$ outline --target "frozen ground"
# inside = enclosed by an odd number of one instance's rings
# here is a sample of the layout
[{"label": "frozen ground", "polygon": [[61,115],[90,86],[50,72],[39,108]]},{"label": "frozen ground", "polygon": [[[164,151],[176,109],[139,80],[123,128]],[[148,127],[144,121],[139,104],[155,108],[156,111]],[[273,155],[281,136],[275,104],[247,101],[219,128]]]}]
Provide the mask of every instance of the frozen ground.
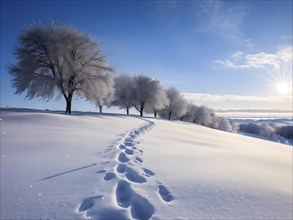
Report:
[{"label": "frozen ground", "polygon": [[292,219],[292,147],[245,136],[218,131],[188,123],[172,122],[157,119],[130,117],[118,115],[103,115],[76,113],[70,116],[59,113],[12,109],[1,109],[1,219],[82,219],[86,218],[101,219],[177,219]]}]

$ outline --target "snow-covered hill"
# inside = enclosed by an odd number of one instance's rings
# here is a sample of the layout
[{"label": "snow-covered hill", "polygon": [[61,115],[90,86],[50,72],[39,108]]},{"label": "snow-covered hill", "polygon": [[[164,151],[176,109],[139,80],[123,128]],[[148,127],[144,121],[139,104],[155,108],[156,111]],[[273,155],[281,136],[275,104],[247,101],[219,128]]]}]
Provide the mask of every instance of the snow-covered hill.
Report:
[{"label": "snow-covered hill", "polygon": [[292,147],[267,141],[219,131],[188,123],[172,122],[158,119],[131,117],[119,115],[76,114],[66,115],[55,112],[27,111],[15,109],[1,109],[1,219],[81,219],[89,217],[96,219],[179,219],[292,219]]}]

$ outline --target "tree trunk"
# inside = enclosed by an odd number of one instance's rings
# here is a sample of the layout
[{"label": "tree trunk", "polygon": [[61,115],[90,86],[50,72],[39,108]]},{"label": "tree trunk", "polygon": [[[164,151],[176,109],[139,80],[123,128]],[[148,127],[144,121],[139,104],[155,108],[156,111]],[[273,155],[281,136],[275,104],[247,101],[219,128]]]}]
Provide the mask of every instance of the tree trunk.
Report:
[{"label": "tree trunk", "polygon": [[66,108],[65,113],[69,113],[69,106],[70,104],[68,99],[66,99]]},{"label": "tree trunk", "polygon": [[171,116],[172,112],[169,112],[169,120],[171,120]]},{"label": "tree trunk", "polygon": [[67,99],[66,102],[66,109],[65,113],[71,114],[71,100]]},{"label": "tree trunk", "polygon": [[102,110],[103,106],[99,105],[99,112],[102,113]]},{"label": "tree trunk", "polygon": [[127,113],[128,116],[129,114],[129,107],[126,107]]},{"label": "tree trunk", "polygon": [[65,113],[71,114],[71,112],[72,98],[73,94],[69,94],[68,97],[65,97],[66,101],[66,109]]},{"label": "tree trunk", "polygon": [[66,102],[66,109],[65,113],[67,113],[71,114],[71,99],[70,101],[67,97]]},{"label": "tree trunk", "polygon": [[155,110],[154,112],[154,116],[156,119],[157,115],[157,112]]},{"label": "tree trunk", "polygon": [[140,110],[140,115],[142,118],[143,114],[144,106],[144,102],[141,102],[141,103],[140,107],[141,105]]}]

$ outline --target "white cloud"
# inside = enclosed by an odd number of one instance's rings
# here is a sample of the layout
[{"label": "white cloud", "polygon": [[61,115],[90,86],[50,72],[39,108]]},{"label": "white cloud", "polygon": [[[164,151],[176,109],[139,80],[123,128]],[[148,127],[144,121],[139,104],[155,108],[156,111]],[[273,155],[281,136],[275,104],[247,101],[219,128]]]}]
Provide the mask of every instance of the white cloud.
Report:
[{"label": "white cloud", "polygon": [[251,96],[231,95],[217,95],[198,93],[183,93],[184,97],[189,100],[196,101],[203,101],[214,102],[233,101],[237,101],[241,102],[245,101],[250,102],[282,102],[288,98],[290,98],[290,96]]},{"label": "white cloud", "polygon": [[237,51],[231,55],[232,58],[236,60],[240,59],[244,54],[242,51]]},{"label": "white cloud", "polygon": [[275,53],[269,53],[261,52],[253,54],[245,54],[241,51],[238,51],[232,54],[228,59],[220,60],[216,60],[215,63],[227,68],[238,69],[246,69],[261,68],[265,69],[269,68],[273,68],[274,71],[279,70],[281,66],[285,63],[292,62],[292,45],[288,45],[286,46],[279,47]]},{"label": "white cloud", "polygon": [[200,1],[200,9],[197,13],[199,16],[200,23],[198,31],[216,34],[228,39],[232,40],[248,45],[250,44],[250,40],[245,38],[243,33],[241,30],[241,25],[245,19],[247,15],[248,8],[243,4],[239,4],[239,1],[235,4],[227,4],[226,2],[217,0],[211,0],[207,1]]},{"label": "white cloud", "polygon": [[252,96],[230,95],[218,95],[198,93],[183,93],[184,97],[189,101],[197,105],[205,105],[209,106],[213,108],[222,109],[271,109],[292,110],[292,96],[288,95],[280,96]]},{"label": "white cloud", "polygon": [[292,61],[293,54],[292,53],[293,47],[291,46],[282,46],[281,48],[280,46],[276,54],[279,58],[281,60],[285,62],[289,62]]}]

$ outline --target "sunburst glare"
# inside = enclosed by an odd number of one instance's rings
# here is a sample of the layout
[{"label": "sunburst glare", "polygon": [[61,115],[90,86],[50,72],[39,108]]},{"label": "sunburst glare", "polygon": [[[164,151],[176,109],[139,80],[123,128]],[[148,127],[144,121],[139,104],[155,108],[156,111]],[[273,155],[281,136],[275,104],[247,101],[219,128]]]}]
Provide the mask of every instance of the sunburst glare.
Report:
[{"label": "sunburst glare", "polygon": [[292,64],[291,62],[286,64],[281,65],[278,71],[276,71],[270,72],[270,77],[265,80],[267,80],[270,91],[270,95],[283,96],[293,95],[292,94],[292,83],[293,85],[292,76]]},{"label": "sunburst glare", "polygon": [[280,82],[276,84],[276,90],[279,94],[284,95],[288,94],[290,90],[290,86],[289,83],[285,82]]}]

